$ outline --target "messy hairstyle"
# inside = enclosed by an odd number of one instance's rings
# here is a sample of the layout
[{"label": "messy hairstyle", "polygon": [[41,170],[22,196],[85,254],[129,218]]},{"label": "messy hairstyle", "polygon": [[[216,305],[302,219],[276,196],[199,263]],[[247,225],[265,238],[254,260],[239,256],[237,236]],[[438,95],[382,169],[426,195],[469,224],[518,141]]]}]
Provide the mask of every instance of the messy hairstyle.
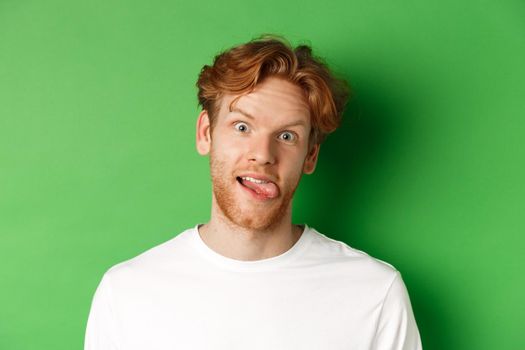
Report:
[{"label": "messy hairstyle", "polygon": [[293,48],[284,38],[274,35],[263,35],[246,43],[233,47],[215,56],[213,66],[205,65],[201,70],[197,81],[199,105],[208,112],[212,130],[219,110],[221,97],[225,94],[238,95],[229,106],[230,110],[238,98],[253,91],[257,84],[261,83],[266,78],[272,76],[283,78],[303,89],[310,112],[312,128],[309,139],[311,144],[321,144],[327,135],[335,130],[340,124],[343,111],[349,96],[349,87],[345,80],[336,78],[321,58],[313,56],[311,47],[303,44]]}]

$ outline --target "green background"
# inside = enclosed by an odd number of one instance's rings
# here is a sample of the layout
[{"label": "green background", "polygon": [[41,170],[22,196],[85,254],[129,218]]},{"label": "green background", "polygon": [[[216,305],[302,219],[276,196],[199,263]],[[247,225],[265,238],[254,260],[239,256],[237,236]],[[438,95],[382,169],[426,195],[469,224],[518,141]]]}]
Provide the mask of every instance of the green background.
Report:
[{"label": "green background", "polygon": [[307,43],[353,86],[354,96],[341,127],[323,144],[316,174],[304,177],[295,201],[294,219],[392,264],[401,271],[410,294],[425,349],[524,349],[524,214],[525,38],[525,3],[521,1],[276,1],[121,1],[117,0],[51,1],[0,0],[0,349],[81,349],[92,296],[103,273],[111,266],[136,255],[209,218],[210,188],[207,158],[199,157],[194,146],[195,121],[198,114],[195,83],[200,67],[210,63],[217,52],[266,32],[285,35],[293,44]]}]

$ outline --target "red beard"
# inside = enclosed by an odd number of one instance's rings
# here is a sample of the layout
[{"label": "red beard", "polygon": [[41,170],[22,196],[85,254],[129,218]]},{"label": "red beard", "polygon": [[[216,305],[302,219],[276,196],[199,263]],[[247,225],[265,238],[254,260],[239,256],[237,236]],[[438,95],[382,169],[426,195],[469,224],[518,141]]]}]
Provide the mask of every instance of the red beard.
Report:
[{"label": "red beard", "polygon": [[234,174],[226,169],[225,163],[216,159],[213,150],[210,154],[210,164],[213,192],[219,208],[227,219],[238,226],[252,230],[262,231],[271,229],[279,224],[288,211],[292,199],[295,191],[298,185],[302,174],[300,173],[292,180],[290,184],[285,184],[281,189],[280,195],[268,202],[258,202],[253,200],[250,206],[253,208],[241,207],[240,201],[246,201],[246,199],[241,199],[236,186],[242,186],[237,182]]}]

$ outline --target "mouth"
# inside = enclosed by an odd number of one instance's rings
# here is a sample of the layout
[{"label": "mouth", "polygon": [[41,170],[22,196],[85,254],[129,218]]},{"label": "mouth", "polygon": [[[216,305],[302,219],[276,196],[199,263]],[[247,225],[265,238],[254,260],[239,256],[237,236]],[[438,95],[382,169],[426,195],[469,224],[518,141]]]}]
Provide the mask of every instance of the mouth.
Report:
[{"label": "mouth", "polygon": [[268,179],[259,177],[251,176],[237,176],[236,179],[243,189],[252,195],[255,199],[262,200],[268,200],[273,199],[279,196],[279,187],[273,182]]}]

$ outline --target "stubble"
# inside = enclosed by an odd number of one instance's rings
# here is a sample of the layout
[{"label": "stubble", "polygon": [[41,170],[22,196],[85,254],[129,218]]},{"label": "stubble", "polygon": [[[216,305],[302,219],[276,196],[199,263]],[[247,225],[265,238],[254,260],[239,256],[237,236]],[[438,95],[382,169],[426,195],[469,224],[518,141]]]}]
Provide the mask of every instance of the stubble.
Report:
[{"label": "stubble", "polygon": [[287,184],[284,185],[278,197],[272,200],[273,203],[258,202],[253,199],[249,205],[241,207],[241,200],[246,201],[246,199],[241,199],[239,194],[235,191],[237,185],[233,172],[227,168],[225,163],[218,159],[212,150],[210,153],[210,167],[213,192],[218,206],[223,215],[234,224],[247,229],[261,231],[269,230],[278,225],[286,214],[300,180],[302,174],[300,173]]}]

